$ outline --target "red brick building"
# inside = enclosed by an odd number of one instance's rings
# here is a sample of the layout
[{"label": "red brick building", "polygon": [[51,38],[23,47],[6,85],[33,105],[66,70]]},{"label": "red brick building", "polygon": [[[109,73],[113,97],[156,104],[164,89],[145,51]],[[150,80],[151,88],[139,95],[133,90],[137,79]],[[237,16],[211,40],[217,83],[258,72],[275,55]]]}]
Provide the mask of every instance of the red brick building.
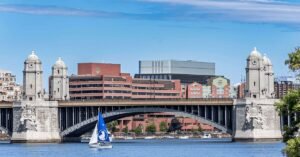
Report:
[{"label": "red brick building", "polygon": [[132,78],[129,74],[125,73],[121,73],[121,68],[119,64],[90,63],[89,63],[79,63],[78,66],[78,76],[70,76],[70,96],[71,100],[84,100],[107,99],[160,99],[181,98],[181,85],[179,80],[158,80],[144,79]]},{"label": "red brick building", "polygon": [[[195,83],[188,85],[185,91],[182,91],[182,86],[179,80],[144,79],[140,78],[132,78],[129,74],[121,72],[121,64],[92,63],[78,63],[78,75],[74,75],[69,78],[70,90],[70,100],[88,100],[111,99],[156,99],[189,98],[199,98],[208,97],[202,93],[203,89],[201,84]],[[159,126],[161,122],[165,122],[170,126],[171,121],[175,116],[171,114],[163,113],[159,114],[152,114],[129,117],[118,120],[118,129],[121,130],[127,126],[128,130],[132,130],[141,125],[144,130],[148,125],[154,123],[156,127],[159,132]],[[187,131],[195,130],[199,128],[200,125],[203,130],[212,131],[214,128],[208,125],[200,123],[190,118],[178,117],[179,121],[181,122],[183,127],[182,130]],[[229,89],[227,92],[227,86],[221,86],[226,88],[222,96],[223,97],[229,95]],[[222,83],[222,85],[226,83]]]},{"label": "red brick building", "polygon": [[78,75],[83,75],[98,76],[105,75],[116,76],[120,76],[121,74],[121,65],[119,64],[101,63],[79,63],[78,66]]},{"label": "red brick building", "polygon": [[[150,114],[140,115],[129,117],[124,118],[117,120],[118,123],[117,128],[120,132],[121,131],[127,127],[129,131],[134,129],[138,127],[142,127],[143,132],[146,132],[146,128],[153,123],[156,127],[156,132],[160,132],[160,124],[161,122],[165,122],[169,127],[170,125],[172,120],[175,116],[171,114],[167,113],[156,113],[154,114]],[[203,131],[213,131],[214,129],[215,128],[209,125],[203,124],[195,120],[190,118],[180,117],[176,117],[178,119],[182,126],[181,130],[184,131],[189,131],[198,130],[199,126]]]},{"label": "red brick building", "polygon": [[230,96],[230,81],[227,79],[223,77],[217,77],[209,79],[209,86],[211,86],[211,97],[214,98],[229,98]]},{"label": "red brick building", "polygon": [[201,84],[194,82],[196,83],[194,83],[187,85],[187,93],[186,91],[187,95],[187,98],[202,98],[203,96],[202,90],[203,92],[202,86]]},{"label": "red brick building", "polygon": [[237,86],[237,97],[238,99],[245,98],[245,83],[244,82],[240,84]]},{"label": "red brick building", "polygon": [[208,85],[204,85],[197,83],[188,84],[186,88],[186,98],[190,99],[191,98],[229,98],[230,96],[230,81],[227,79],[223,77],[213,77],[208,80]]}]

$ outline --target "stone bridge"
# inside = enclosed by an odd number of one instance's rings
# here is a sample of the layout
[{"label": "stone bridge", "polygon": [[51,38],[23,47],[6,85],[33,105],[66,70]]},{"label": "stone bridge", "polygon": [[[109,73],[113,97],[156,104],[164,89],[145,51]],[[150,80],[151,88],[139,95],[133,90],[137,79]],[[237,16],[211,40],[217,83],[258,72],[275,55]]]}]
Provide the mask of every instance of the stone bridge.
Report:
[{"label": "stone bridge", "polygon": [[[277,135],[274,139],[279,139],[280,131],[277,126],[280,123],[274,108],[274,100],[256,100],[239,101],[232,99],[183,99],[161,100],[154,99],[156,100],[109,100],[87,101],[65,101],[55,102],[56,106],[48,106],[51,112],[50,117],[57,127],[52,128],[57,130],[57,134],[60,134],[60,139],[78,137],[94,128],[97,120],[98,110],[102,113],[107,123],[122,118],[139,114],[156,113],[160,113],[164,112],[173,114],[176,116],[192,118],[206,124],[208,124],[222,131],[233,135],[234,139],[259,139],[260,132],[265,132],[263,140],[267,138],[273,138],[274,129]],[[19,116],[17,106],[12,103],[0,103],[0,132],[11,135],[15,124],[20,121],[14,121],[13,117]],[[38,118],[40,111],[45,112],[48,110],[44,110],[45,106],[37,106],[38,112],[34,113]],[[252,135],[254,126],[261,129],[255,136]],[[251,117],[256,117],[260,118],[252,122]],[[251,112],[258,108],[260,112]],[[45,126],[53,125],[45,122]],[[254,108],[253,104],[260,104]],[[269,126],[276,126],[276,130]]]}]

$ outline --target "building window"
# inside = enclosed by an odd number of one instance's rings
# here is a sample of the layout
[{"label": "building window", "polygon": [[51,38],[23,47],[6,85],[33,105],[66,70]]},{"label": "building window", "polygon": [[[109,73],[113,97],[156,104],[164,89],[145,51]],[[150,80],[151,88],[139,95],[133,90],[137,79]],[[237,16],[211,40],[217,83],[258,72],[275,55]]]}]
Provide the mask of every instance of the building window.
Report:
[{"label": "building window", "polygon": [[57,70],[57,73],[60,74],[60,70]]},{"label": "building window", "polygon": [[30,86],[31,90],[33,87],[33,85],[31,83]]},{"label": "building window", "polygon": [[34,99],[31,97],[29,97],[29,101],[32,101]]},{"label": "building window", "polygon": [[254,86],[256,86],[256,82],[254,82]]}]

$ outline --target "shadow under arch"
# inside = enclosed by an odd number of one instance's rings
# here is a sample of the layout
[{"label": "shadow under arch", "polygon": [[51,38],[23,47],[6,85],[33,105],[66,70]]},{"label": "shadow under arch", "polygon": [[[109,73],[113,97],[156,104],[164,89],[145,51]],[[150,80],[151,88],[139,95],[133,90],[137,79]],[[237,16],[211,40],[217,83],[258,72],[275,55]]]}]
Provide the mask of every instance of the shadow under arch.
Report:
[{"label": "shadow under arch", "polygon": [[[202,117],[181,111],[165,108],[155,108],[141,107],[139,108],[132,108],[117,110],[105,113],[103,113],[103,117],[106,123],[119,119],[126,117],[140,114],[155,113],[160,113],[164,112],[167,113],[171,113],[179,117],[179,116],[191,118],[203,123],[210,125],[224,132],[231,134],[232,132],[230,129],[223,126],[210,120],[208,120]],[[61,132],[61,137],[77,137],[85,133],[90,130],[91,130],[95,127],[97,120],[97,116],[91,118],[74,125],[66,129]]]}]

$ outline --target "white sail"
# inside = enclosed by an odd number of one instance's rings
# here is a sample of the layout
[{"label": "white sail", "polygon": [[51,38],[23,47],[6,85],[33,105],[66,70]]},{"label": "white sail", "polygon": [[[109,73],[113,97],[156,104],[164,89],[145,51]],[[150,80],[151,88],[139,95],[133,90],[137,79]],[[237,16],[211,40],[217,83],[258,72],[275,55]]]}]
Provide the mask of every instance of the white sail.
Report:
[{"label": "white sail", "polygon": [[98,130],[97,132],[97,125],[96,125],[93,132],[92,136],[89,143],[90,145],[95,144],[99,143],[98,142],[97,135]]}]

